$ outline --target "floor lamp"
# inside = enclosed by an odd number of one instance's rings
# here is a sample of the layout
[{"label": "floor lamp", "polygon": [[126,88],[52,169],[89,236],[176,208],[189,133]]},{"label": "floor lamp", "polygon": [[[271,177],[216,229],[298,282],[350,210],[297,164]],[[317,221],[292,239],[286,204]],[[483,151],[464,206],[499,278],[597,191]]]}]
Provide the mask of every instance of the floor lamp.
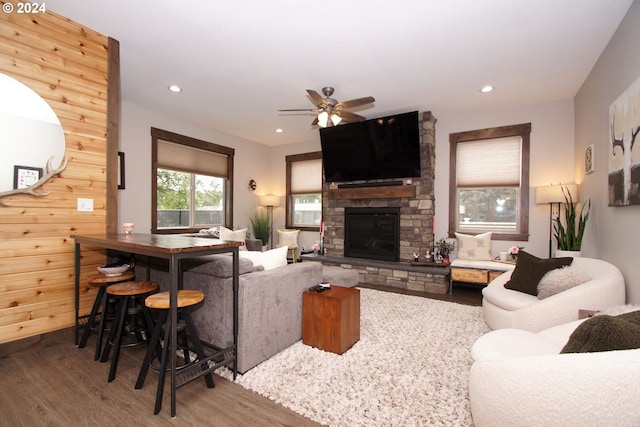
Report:
[{"label": "floor lamp", "polygon": [[[550,213],[549,216],[549,258],[552,258],[552,244],[553,240],[552,235],[554,215],[553,207],[557,204],[557,209],[556,218],[558,218],[560,214],[560,205],[565,202],[566,189],[572,194],[577,194],[577,186],[574,184],[556,184],[558,185],[553,185],[538,187],[536,189],[536,203],[541,204],[549,204]],[[563,193],[563,188],[565,189],[565,193]]]},{"label": "floor lamp", "polygon": [[270,229],[271,233],[270,240],[270,249],[273,249],[273,207],[277,207],[280,206],[280,197],[272,195],[264,195],[259,197],[259,205],[267,207],[267,210],[270,223]]}]

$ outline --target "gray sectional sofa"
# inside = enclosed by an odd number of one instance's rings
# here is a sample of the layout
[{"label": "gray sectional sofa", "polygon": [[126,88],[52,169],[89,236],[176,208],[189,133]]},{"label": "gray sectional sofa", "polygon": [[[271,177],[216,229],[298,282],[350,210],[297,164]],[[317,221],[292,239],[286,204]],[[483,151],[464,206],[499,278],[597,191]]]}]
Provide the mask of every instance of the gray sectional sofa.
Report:
[{"label": "gray sectional sofa", "polygon": [[[265,271],[261,266],[254,266],[252,261],[240,257],[238,308],[238,372],[243,373],[300,340],[302,335],[302,294],[306,289],[323,281],[323,270],[320,262],[300,262]],[[232,303],[233,299],[231,255],[214,255],[212,256],[183,260],[183,288],[203,290],[206,300],[193,314],[201,339],[222,348],[229,346],[233,342],[232,325]],[[168,267],[160,263],[152,263],[151,279],[159,282],[162,290],[168,288]],[[145,264],[140,261],[136,267],[137,277],[144,277]]]}]

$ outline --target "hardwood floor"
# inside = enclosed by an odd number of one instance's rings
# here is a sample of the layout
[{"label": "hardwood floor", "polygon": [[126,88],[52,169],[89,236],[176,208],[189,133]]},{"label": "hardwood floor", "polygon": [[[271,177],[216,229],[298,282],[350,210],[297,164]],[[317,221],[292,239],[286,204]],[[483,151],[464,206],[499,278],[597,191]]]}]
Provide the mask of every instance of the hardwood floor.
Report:
[{"label": "hardwood floor", "polygon": [[[135,390],[134,385],[144,353],[144,348],[122,349],[116,380],[111,383],[107,382],[109,363],[93,362],[95,336],[91,337],[86,347],[82,349],[73,347],[72,331],[64,330],[41,337],[0,345],[0,416],[2,425],[21,426],[41,426],[129,425],[146,426],[181,425],[186,426],[318,426],[318,424],[238,385],[216,376],[214,389],[207,389],[203,379],[199,379],[177,390],[177,418],[171,419],[168,385],[165,389],[162,412],[156,416],[152,415],[158,375],[151,370],[142,390]],[[401,292],[471,305],[479,305],[481,301],[480,289],[455,286],[453,295],[429,295],[406,291]],[[400,292],[396,289],[360,285],[366,287]]]}]

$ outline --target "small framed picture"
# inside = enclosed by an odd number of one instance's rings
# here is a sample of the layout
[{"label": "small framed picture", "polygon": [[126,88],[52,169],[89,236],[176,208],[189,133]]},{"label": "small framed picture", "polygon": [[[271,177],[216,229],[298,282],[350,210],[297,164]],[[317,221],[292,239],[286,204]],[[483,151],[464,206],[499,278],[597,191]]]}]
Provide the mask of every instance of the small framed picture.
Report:
[{"label": "small framed picture", "polygon": [[594,159],[594,144],[590,144],[585,150],[584,161],[584,165],[585,173],[587,174],[591,173],[595,170]]},{"label": "small framed picture", "polygon": [[34,184],[42,177],[43,173],[43,169],[41,168],[25,166],[14,165],[14,189],[21,189],[30,187]]}]

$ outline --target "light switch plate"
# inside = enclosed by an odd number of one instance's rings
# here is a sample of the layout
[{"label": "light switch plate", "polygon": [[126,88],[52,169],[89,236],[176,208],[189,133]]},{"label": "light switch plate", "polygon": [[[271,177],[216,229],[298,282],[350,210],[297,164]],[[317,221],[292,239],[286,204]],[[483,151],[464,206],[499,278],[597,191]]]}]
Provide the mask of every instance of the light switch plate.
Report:
[{"label": "light switch plate", "polygon": [[82,212],[93,212],[93,199],[89,199],[79,198],[77,200],[77,211]]}]

